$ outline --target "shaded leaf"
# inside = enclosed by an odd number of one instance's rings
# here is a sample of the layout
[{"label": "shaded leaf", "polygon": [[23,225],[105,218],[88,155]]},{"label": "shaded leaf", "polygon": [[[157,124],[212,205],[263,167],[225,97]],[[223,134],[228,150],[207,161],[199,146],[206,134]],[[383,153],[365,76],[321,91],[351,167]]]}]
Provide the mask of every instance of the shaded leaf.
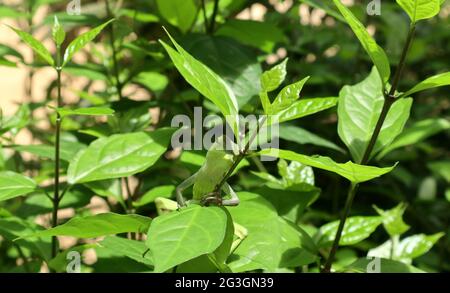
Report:
[{"label": "shaded leaf", "polygon": [[35,182],[30,178],[14,172],[10,171],[2,171],[0,174],[0,201],[2,201],[14,198],[23,195],[33,192],[37,186]]}]

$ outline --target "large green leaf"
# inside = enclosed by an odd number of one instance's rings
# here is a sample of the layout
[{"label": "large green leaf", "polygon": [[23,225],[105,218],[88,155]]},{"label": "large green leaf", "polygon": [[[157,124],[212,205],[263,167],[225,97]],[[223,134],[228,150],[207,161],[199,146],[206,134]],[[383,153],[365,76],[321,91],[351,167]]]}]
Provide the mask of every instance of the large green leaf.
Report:
[{"label": "large green leaf", "polygon": [[230,38],[196,34],[185,37],[182,41],[183,47],[193,55],[198,60],[211,69],[217,74],[229,85],[236,97],[240,109],[246,109],[248,105],[252,107],[261,89],[259,78],[262,72],[261,66],[258,61],[257,57],[251,49]]},{"label": "large green leaf", "polygon": [[[344,86],[340,92],[338,107],[338,132],[340,137],[349,149],[355,162],[361,162],[365,151],[374,131],[383,106],[384,99],[379,77],[374,68],[370,74],[364,81],[352,86]],[[401,133],[405,124],[409,117],[412,100],[411,98],[398,99],[392,106],[384,122],[380,133],[371,154],[375,154],[388,145]]]},{"label": "large green leaf", "polygon": [[150,253],[147,253],[144,258],[143,254],[147,250],[145,242],[123,238],[115,236],[107,236],[104,240],[100,242],[100,245],[104,247],[109,250],[125,256],[138,262],[143,263],[149,266],[153,266],[153,264]]},{"label": "large green leaf", "polygon": [[294,267],[308,264],[316,261],[315,247],[312,241],[306,233],[297,226],[292,225],[277,215],[276,209],[266,200],[257,194],[245,192],[240,192],[238,195],[241,201],[239,206],[228,209],[234,221],[243,226],[248,230],[248,235],[229,258],[229,265],[233,272],[241,272],[259,269],[263,269],[273,272],[280,267]]},{"label": "large green leaf", "polygon": [[[424,271],[410,265],[400,262],[388,259],[381,258],[379,264],[380,273],[424,273]],[[369,268],[371,269],[370,263],[377,260],[370,258],[360,258],[346,268],[346,271],[363,273],[367,273]]]},{"label": "large green leaf", "polygon": [[35,39],[33,36],[26,32],[10,27],[29,47],[33,49],[33,51],[43,58],[50,66],[54,66],[54,61],[52,56],[42,43]]},{"label": "large green leaf", "polygon": [[184,33],[189,30],[195,21],[197,16],[197,8],[195,0],[157,0],[156,2],[159,11],[162,16],[172,25],[177,27]]},{"label": "large green leaf", "polygon": [[410,227],[403,221],[403,215],[406,208],[406,204],[402,203],[393,208],[389,210],[383,210],[375,206],[374,207],[378,214],[382,217],[383,225],[385,229],[391,237],[396,235],[400,235],[407,231]]},{"label": "large green leaf", "polygon": [[308,156],[285,150],[275,149],[264,149],[258,153],[265,156],[276,157],[292,161],[296,161],[309,166],[333,172],[349,180],[354,183],[358,183],[365,182],[390,172],[395,166],[383,168],[380,168],[371,166],[359,165],[351,162],[341,163],[337,163],[328,157],[320,156]]},{"label": "large green leaf", "polygon": [[174,129],[163,128],[150,133],[141,132],[124,134],[119,134],[97,139],[89,147],[84,150],[80,151],[70,164],[68,171],[68,182],[72,184],[107,179],[130,176],[143,171],[153,165],[165,151],[172,135]]},{"label": "large green leaf", "polygon": [[413,23],[414,23],[420,20],[431,18],[438,14],[440,9],[440,0],[395,0],[404,10],[408,15]]},{"label": "large green leaf", "polygon": [[249,20],[230,19],[217,30],[216,35],[228,36],[235,39],[244,44],[258,48],[267,53],[271,53],[276,44],[284,42],[286,39],[282,30],[272,23]]},{"label": "large green leaf", "polygon": [[221,245],[224,240],[227,226],[227,216],[224,210],[218,207],[203,207],[194,205],[181,210],[157,217],[149,227],[146,244],[152,254],[155,267],[155,272],[163,272],[177,265],[204,254],[208,254],[213,252]]},{"label": "large green leaf", "polygon": [[450,129],[450,123],[448,120],[441,118],[431,118],[417,122],[410,127],[404,130],[389,146],[384,149],[377,155],[377,159],[381,159],[382,157],[395,149],[405,146],[412,145],[424,140],[429,137],[434,135],[444,130]]},{"label": "large green leaf", "polygon": [[115,20],[113,19],[110,20],[81,35],[76,38],[70,43],[66,49],[64,54],[62,67],[63,67],[71,60],[73,56],[87,44],[96,38],[96,37],[107,25],[113,21]]},{"label": "large green leaf", "polygon": [[425,90],[438,87],[450,85],[450,72],[444,72],[446,73],[439,74],[428,78],[424,80],[402,95],[406,97],[414,93]]},{"label": "large green leaf", "polygon": [[[342,234],[339,245],[343,246],[356,244],[369,237],[382,222],[382,218],[377,216],[365,217],[359,216],[347,218]],[[338,220],[326,224],[321,227],[318,233],[319,241],[318,239],[319,246],[325,247],[330,245],[335,238],[338,227],[340,221]]]},{"label": "large green leaf", "polygon": [[57,236],[70,236],[80,238],[91,238],[108,235],[130,232],[145,233],[150,225],[151,219],[147,217],[132,214],[124,215],[112,213],[105,213],[92,216],[76,217],[63,224],[50,229],[23,236],[23,238],[34,237]]},{"label": "large green leaf", "polygon": [[34,191],[37,186],[35,182],[30,178],[14,172],[10,171],[4,171],[0,173],[0,201],[2,201],[17,197],[18,196],[24,195]]},{"label": "large green leaf", "polygon": [[390,66],[389,61],[385,52],[375,41],[369,34],[366,29],[358,19],[353,15],[351,11],[338,0],[333,0],[335,4],[351,28],[359,40],[361,44],[369,56],[376,67],[378,71],[383,88],[388,81],[390,76]]},{"label": "large green leaf", "polygon": [[238,124],[237,120],[238,110],[238,104],[235,96],[229,85],[219,76],[208,67],[193,57],[178,44],[171,36],[167,31],[167,33],[176,49],[175,50],[163,41],[159,40],[169,55],[175,66],[188,83],[192,86],[204,96],[213,102],[220,110],[225,117],[228,118],[231,125],[236,135],[238,132]]}]

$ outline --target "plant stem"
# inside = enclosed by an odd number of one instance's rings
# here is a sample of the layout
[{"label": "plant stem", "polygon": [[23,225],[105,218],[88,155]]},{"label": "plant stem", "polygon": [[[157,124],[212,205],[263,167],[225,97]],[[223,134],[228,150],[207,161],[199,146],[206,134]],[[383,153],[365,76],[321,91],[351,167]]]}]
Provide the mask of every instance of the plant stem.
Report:
[{"label": "plant stem", "polygon": [[[402,52],[398,67],[397,67],[389,93],[384,93],[384,101],[382,109],[371,138],[366,148],[360,164],[364,165],[368,163],[385,120],[390,109],[397,99],[395,93],[399,84],[406,61],[406,58],[414,37],[415,29],[415,25],[411,24],[407,39]],[[339,225],[331,250],[324,267],[321,272],[329,273],[331,270],[332,263],[338,248],[344,226],[347,218],[348,218],[358,185],[351,183],[343,213],[340,220]]]},{"label": "plant stem", "polygon": [[259,130],[264,124],[267,118],[267,116],[263,116],[260,120],[255,131],[249,139],[244,148],[236,157],[233,164],[224,176],[216,187],[215,186],[214,192],[216,192],[220,191],[222,187],[231,175],[248,152],[248,149],[249,151],[251,145],[255,139],[259,131]]},{"label": "plant stem", "polygon": [[[112,24],[108,26],[109,33],[110,45],[112,50],[113,72],[116,83],[116,89],[120,100],[123,99],[122,90],[123,86],[120,80],[119,73],[118,63],[117,58],[117,51],[115,45],[115,35],[114,28],[113,24]],[[112,12],[110,8],[109,1],[105,0],[107,15],[110,20],[112,17]]]},{"label": "plant stem", "polygon": [[215,33],[214,32],[215,26],[215,22],[218,11],[219,5],[219,0],[215,0],[214,3],[213,13],[210,22],[209,30],[209,34]]},{"label": "plant stem", "polygon": [[205,29],[205,33],[209,32],[208,31],[208,21],[206,13],[206,9],[205,0],[201,0],[201,4],[203,13],[204,23]]},{"label": "plant stem", "polygon": [[[54,181],[53,209],[52,212],[52,227],[56,227],[58,222],[58,212],[60,199],[59,196],[59,190],[60,184],[59,180],[60,162],[60,139],[61,121],[61,117],[58,111],[56,111],[56,119],[55,142],[55,158]],[[61,62],[61,49],[59,45],[57,48],[57,60],[56,64],[57,78],[57,106],[58,108],[62,107],[61,88],[61,72],[62,70],[60,66]],[[56,236],[52,236],[52,258],[56,257],[57,251],[57,240]]]}]

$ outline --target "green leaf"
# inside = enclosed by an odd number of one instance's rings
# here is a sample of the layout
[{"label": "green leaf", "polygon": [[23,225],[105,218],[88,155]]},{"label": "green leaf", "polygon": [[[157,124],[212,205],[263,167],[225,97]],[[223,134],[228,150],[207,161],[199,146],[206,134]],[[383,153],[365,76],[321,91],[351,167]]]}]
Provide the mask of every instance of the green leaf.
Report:
[{"label": "green leaf", "polygon": [[214,252],[224,241],[227,223],[227,217],[225,211],[218,207],[208,207],[192,206],[181,210],[157,217],[152,223],[148,231],[146,244],[152,254],[155,267],[155,272],[163,272],[177,265],[204,254],[208,254]]},{"label": "green leaf", "polygon": [[380,77],[380,81],[384,90],[384,85],[388,82],[390,75],[390,66],[389,61],[385,52],[384,51],[369,34],[366,29],[358,19],[353,15],[351,11],[338,0],[333,0],[335,4],[359,40],[361,44],[369,56],[376,67],[378,71]]},{"label": "green leaf", "polygon": [[228,208],[234,222],[238,223],[248,230],[248,236],[239,245],[229,259],[229,265],[233,272],[241,272],[259,269],[264,269],[273,272],[280,267],[294,267],[308,264],[313,262],[317,259],[316,254],[316,249],[313,242],[305,232],[297,226],[291,224],[278,216],[276,209],[266,200],[257,194],[245,192],[238,192],[241,203],[236,207]]},{"label": "green leaf", "polygon": [[262,72],[261,66],[253,50],[227,37],[203,35],[189,35],[183,39],[182,44],[187,51],[191,52],[194,57],[212,70],[224,80],[229,85],[237,99],[239,109],[252,113],[254,102],[261,89],[259,79]]},{"label": "green leaf", "polygon": [[2,201],[14,198],[23,195],[33,192],[36,189],[37,185],[32,179],[17,173],[10,171],[4,171],[0,173],[0,201]]},{"label": "green leaf", "polygon": [[2,134],[6,132],[11,132],[11,134],[16,135],[19,131],[21,129],[28,125],[30,121],[30,115],[31,111],[29,105],[27,104],[21,104],[18,110],[16,111],[14,115],[5,119],[5,118],[1,119],[1,114],[2,112],[0,110],[0,134]]},{"label": "green leaf", "polygon": [[410,127],[406,129],[393,141],[391,145],[382,150],[377,156],[378,160],[390,152],[398,148],[410,145],[413,145],[419,142],[444,130],[450,129],[450,122],[445,119],[439,118],[431,118],[417,122]]},{"label": "green leaf", "polygon": [[378,206],[373,206],[377,213],[382,217],[383,225],[386,230],[391,237],[393,236],[400,235],[409,230],[410,226],[403,222],[403,216],[404,212],[406,209],[406,204],[402,203],[393,208],[389,210],[383,210],[377,207]]},{"label": "green leaf", "polygon": [[93,40],[107,25],[111,23],[115,19],[112,19],[79,36],[70,43],[66,49],[65,53],[64,54],[62,67],[63,67],[71,60],[73,56],[87,44]]},{"label": "green leaf", "polygon": [[[352,245],[360,242],[369,237],[376,229],[382,222],[382,218],[377,216],[366,217],[360,216],[347,218],[342,234],[339,245],[343,246],[348,245]],[[339,224],[339,220],[325,224],[321,227],[318,233],[319,237],[319,246],[324,247],[330,246],[335,237]]]},{"label": "green leaf", "polygon": [[[384,99],[379,77],[373,68],[371,73],[364,81],[352,86],[344,86],[340,92],[338,107],[338,132],[340,137],[349,149],[355,162],[361,162],[365,151],[374,131],[383,106]],[[405,124],[409,117],[412,100],[410,97],[403,99],[398,99],[392,106],[385,120],[371,155],[374,155],[387,146],[401,133]]]},{"label": "green leaf", "polygon": [[280,123],[296,119],[303,117],[334,107],[337,103],[338,99],[334,97],[325,97],[323,98],[313,98],[301,99],[295,102],[290,106],[285,109],[280,111],[269,117],[269,124],[276,122]]},{"label": "green leaf", "polygon": [[429,251],[432,247],[439,239],[446,234],[442,233],[438,233],[431,235],[419,234],[415,235],[405,238],[399,243],[398,247],[395,251],[394,254],[399,256],[403,258],[409,258],[413,259],[418,257],[424,254]]},{"label": "green leaf", "polygon": [[391,258],[395,260],[401,261],[407,264],[411,264],[412,260],[428,252],[432,247],[440,238],[444,236],[444,233],[436,233],[438,234],[430,235],[418,234],[405,238],[398,243],[398,238],[394,240],[394,247],[392,250],[392,240],[389,240],[377,247],[372,249],[368,252],[368,256],[377,257],[387,258]]},{"label": "green leaf", "polygon": [[286,67],[288,59],[289,58],[285,58],[282,62],[277,65],[266,71],[262,74],[260,79],[262,90],[265,92],[270,92],[276,89],[281,85],[284,80],[286,76]]},{"label": "green leaf", "polygon": [[407,13],[411,20],[411,22],[415,23],[420,20],[431,18],[438,14],[440,9],[440,0],[395,0],[403,9]]},{"label": "green leaf", "polygon": [[45,260],[49,260],[52,258],[51,253],[51,237],[38,237],[26,239],[16,239],[20,237],[41,231],[45,231],[44,228],[32,222],[28,221],[15,217],[9,217],[7,218],[0,218],[0,234],[3,238],[14,242],[21,247],[24,247],[35,253],[40,256]]},{"label": "green leaf", "polygon": [[157,0],[156,3],[159,11],[162,16],[172,25],[178,27],[184,34],[191,28],[194,23],[196,19],[197,13],[197,8],[196,4],[194,0]]},{"label": "green leaf", "polygon": [[335,10],[334,7],[330,7],[333,5],[330,5],[327,3],[321,0],[300,0],[300,2],[302,2],[314,8],[323,10],[324,11],[331,16],[332,16],[338,20],[343,21],[341,22],[346,22],[345,20],[338,11]]},{"label": "green leaf", "polygon": [[124,215],[112,213],[105,213],[92,216],[76,217],[63,224],[50,229],[27,235],[21,238],[35,237],[58,236],[70,236],[80,238],[91,238],[108,235],[124,233],[128,232],[145,233],[150,225],[151,219],[143,216],[131,214]]},{"label": "green leaf", "polygon": [[99,244],[107,249],[119,254],[125,256],[138,262],[143,263],[149,266],[153,266],[153,262],[151,258],[151,254],[147,253],[144,258],[143,255],[147,248],[145,245],[145,242],[128,239],[115,236],[108,236]]},{"label": "green leaf", "polygon": [[450,85],[450,72],[444,72],[446,73],[439,74],[428,78],[418,84],[411,89],[405,93],[401,95],[405,97],[409,96],[414,93],[425,90],[438,87]]},{"label": "green leaf", "polygon": [[186,51],[172,38],[170,34],[166,31],[172,42],[176,48],[175,50],[160,39],[161,43],[169,55],[175,66],[188,83],[192,86],[204,96],[213,102],[220,110],[225,117],[231,119],[230,123],[235,133],[238,133],[238,125],[237,120],[238,110],[238,106],[236,98],[233,92],[227,83],[219,76],[209,68],[194,58]]},{"label": "green leaf", "polygon": [[91,143],[89,147],[79,152],[71,162],[68,169],[68,182],[71,184],[130,176],[143,171],[153,165],[166,150],[174,129],[164,128],[150,133],[141,132],[124,134],[118,134],[107,137],[100,138]]},{"label": "green leaf", "polygon": [[236,39],[241,43],[258,48],[267,53],[271,53],[273,50],[276,44],[281,43],[286,41],[286,38],[282,30],[272,23],[249,20],[231,19],[217,29],[215,34],[218,35],[225,36]]},{"label": "green leaf", "polygon": [[164,186],[160,186],[153,188],[148,191],[143,195],[138,200],[133,202],[133,206],[138,207],[146,205],[153,202],[157,197],[161,197],[170,198],[175,190],[175,186],[171,185],[166,185]]},{"label": "green leaf", "polygon": [[[410,265],[400,262],[388,259],[381,258],[379,267],[380,269],[380,273],[424,273],[424,271]],[[364,273],[368,272],[368,268],[370,263],[374,261],[372,258],[361,258],[356,261],[347,267],[346,266],[346,271]]]},{"label": "green leaf", "polygon": [[60,24],[56,15],[54,17],[54,25],[52,31],[52,36],[54,41],[58,48],[63,42],[64,42],[66,34],[63,28]]},{"label": "green leaf", "polygon": [[43,58],[50,66],[54,66],[54,61],[52,56],[42,43],[35,39],[33,36],[26,32],[10,27],[22,40],[23,41],[37,54]]},{"label": "green leaf", "polygon": [[331,141],[325,139],[305,129],[292,125],[283,124],[279,126],[279,137],[283,139],[291,142],[295,142],[299,144],[310,144],[325,147],[331,149],[336,150],[343,153],[345,151]]},{"label": "green leaf", "polygon": [[115,111],[112,109],[104,107],[90,107],[86,108],[71,109],[67,108],[57,108],[56,110],[61,116],[62,117],[79,115],[77,116],[96,116],[109,115],[113,115]]},{"label": "green leaf", "polygon": [[447,183],[450,183],[450,160],[440,160],[442,161],[431,162],[427,164],[428,168],[432,170],[434,173],[439,175],[447,181]]},{"label": "green leaf", "polygon": [[289,107],[296,101],[300,98],[300,93],[304,85],[309,78],[309,76],[295,83],[288,85],[281,90],[272,104],[269,111],[269,114],[275,114]]},{"label": "green leaf", "polygon": [[259,152],[259,154],[266,156],[282,158],[287,160],[296,161],[309,166],[333,172],[349,180],[354,183],[358,183],[365,182],[390,172],[396,166],[381,168],[371,166],[359,165],[352,162],[341,163],[337,163],[328,157],[320,156],[308,156],[295,153],[291,151],[275,149],[265,149]]}]

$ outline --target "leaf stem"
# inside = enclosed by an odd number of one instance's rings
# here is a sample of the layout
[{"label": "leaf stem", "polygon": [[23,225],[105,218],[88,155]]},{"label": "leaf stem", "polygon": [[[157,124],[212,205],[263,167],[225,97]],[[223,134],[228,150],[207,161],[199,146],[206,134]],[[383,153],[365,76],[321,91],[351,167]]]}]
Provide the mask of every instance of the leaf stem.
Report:
[{"label": "leaf stem", "polygon": [[[116,82],[116,90],[120,100],[124,99],[122,93],[123,85],[120,80],[119,74],[119,70],[117,56],[117,50],[115,46],[115,35],[113,23],[108,27],[109,33],[110,44],[112,52],[113,70],[114,77]],[[105,0],[106,9],[108,18],[111,19],[112,17],[112,12],[108,0]]]},{"label": "leaf stem", "polygon": [[[395,93],[399,84],[406,62],[406,58],[414,37],[415,29],[415,25],[411,23],[407,39],[402,52],[399,63],[397,67],[389,93],[384,93],[384,101],[382,109],[371,138],[365,150],[363,157],[359,163],[363,165],[367,164],[370,160],[370,157],[374,148],[382,127],[391,107],[397,100]],[[345,223],[350,213],[351,207],[359,184],[354,184],[352,183],[349,190],[344,210],[340,220],[338,229],[329,255],[321,272],[327,273],[331,272],[331,267],[339,245]]]},{"label": "leaf stem", "polygon": [[205,32],[206,34],[208,31],[208,30],[209,24],[208,26],[208,21],[206,13],[206,9],[205,0],[201,0],[201,3],[203,15],[204,20]]},{"label": "leaf stem", "polygon": [[327,259],[327,261],[322,271],[320,272],[325,272],[330,273],[331,269],[332,262],[337,251],[342,234],[346,220],[348,216],[351,209],[352,203],[356,194],[357,188],[358,188],[358,184],[351,183],[350,187],[348,191],[347,199],[345,204],[344,211],[342,214],[336,234],[330,253]]},{"label": "leaf stem", "polygon": [[209,34],[215,33],[214,32],[215,26],[215,22],[218,11],[219,5],[219,0],[215,0],[214,3],[213,13],[210,21],[209,28]]}]

